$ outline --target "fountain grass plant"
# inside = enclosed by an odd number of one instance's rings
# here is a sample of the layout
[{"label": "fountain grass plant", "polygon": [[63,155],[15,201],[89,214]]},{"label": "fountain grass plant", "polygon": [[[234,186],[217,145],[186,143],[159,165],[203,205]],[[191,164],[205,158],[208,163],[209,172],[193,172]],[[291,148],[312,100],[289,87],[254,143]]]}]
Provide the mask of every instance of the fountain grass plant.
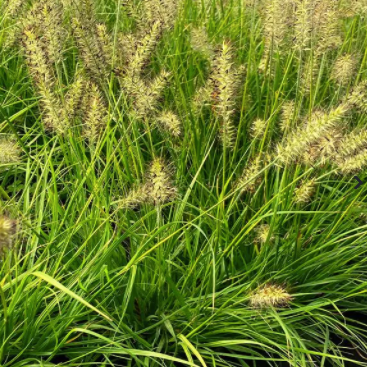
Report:
[{"label": "fountain grass plant", "polygon": [[232,367],[293,366],[367,366],[367,184],[355,190],[355,175],[366,182],[367,152],[367,2],[363,0],[56,0],[0,0],[0,365],[5,367],[98,366],[172,366]]}]

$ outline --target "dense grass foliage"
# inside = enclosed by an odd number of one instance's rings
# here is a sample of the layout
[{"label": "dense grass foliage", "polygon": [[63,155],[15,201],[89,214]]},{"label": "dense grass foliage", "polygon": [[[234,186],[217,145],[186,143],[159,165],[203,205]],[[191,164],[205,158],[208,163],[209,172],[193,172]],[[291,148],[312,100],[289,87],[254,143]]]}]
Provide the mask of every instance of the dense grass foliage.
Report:
[{"label": "dense grass foliage", "polygon": [[0,0],[0,32],[0,364],[5,367],[36,366],[242,366],[340,366],[367,365],[367,184],[355,189],[354,175],[366,181],[367,151],[367,2],[360,0],[181,0],[100,0]]}]

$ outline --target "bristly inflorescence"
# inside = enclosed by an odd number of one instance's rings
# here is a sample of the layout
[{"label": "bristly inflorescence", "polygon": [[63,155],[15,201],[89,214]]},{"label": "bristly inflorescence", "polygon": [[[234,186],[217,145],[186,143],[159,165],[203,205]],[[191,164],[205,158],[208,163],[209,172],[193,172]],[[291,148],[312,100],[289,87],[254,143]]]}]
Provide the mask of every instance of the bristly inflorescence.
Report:
[{"label": "bristly inflorescence", "polygon": [[146,182],[148,190],[149,196],[149,200],[156,205],[164,204],[171,201],[175,199],[177,195],[177,189],[174,185],[172,175],[173,175],[172,170],[165,161],[161,158],[154,159],[149,168]]},{"label": "bristly inflorescence", "polygon": [[212,63],[212,68],[210,76],[205,85],[197,90],[193,100],[193,104],[196,111],[200,111],[203,106],[209,101],[213,112],[218,119],[220,124],[219,136],[223,146],[229,148],[233,146],[236,134],[236,129],[233,121],[239,87],[244,73],[244,68],[240,67],[235,67],[233,59],[233,50],[230,42],[224,41],[221,46],[216,51]]},{"label": "bristly inflorescence", "polygon": [[223,42],[222,48],[217,52],[213,63],[214,67],[212,78],[214,86],[214,93],[217,92],[216,96],[212,95],[214,112],[219,116],[221,125],[220,136],[222,142],[224,146],[229,147],[233,146],[236,131],[232,120],[234,111],[238,80],[236,79],[237,74],[233,66],[232,53],[232,46],[227,42]]},{"label": "bristly inflorescence", "polygon": [[4,137],[0,137],[0,164],[4,164],[17,163],[20,159],[20,153],[21,151],[19,146],[13,139]]},{"label": "bristly inflorescence", "polygon": [[262,139],[262,138],[267,126],[267,122],[262,119],[258,118],[254,120],[251,127],[251,134],[253,138]]},{"label": "bristly inflorescence", "polygon": [[4,1],[0,7],[0,12],[3,16],[2,22],[7,26],[3,28],[6,29],[4,42],[2,46],[4,50],[8,50],[13,46],[20,40],[21,36],[22,30],[26,21],[26,14],[28,9],[29,3],[23,0],[7,0],[9,1]]},{"label": "bristly inflorescence", "polygon": [[15,220],[11,219],[6,216],[2,215],[0,215],[0,256],[2,256],[7,250],[12,248],[13,243],[14,239],[17,229],[17,223]]},{"label": "bristly inflorescence", "polygon": [[284,135],[290,132],[294,128],[296,117],[296,108],[295,101],[291,100],[284,102],[284,103],[282,107],[281,119],[280,123],[280,127]]},{"label": "bristly inflorescence", "polygon": [[63,57],[63,48],[66,37],[66,31],[62,24],[63,20],[63,7],[59,0],[52,1],[48,0],[40,0],[34,4],[27,15],[27,23],[35,29],[39,36],[43,46],[47,59],[50,64],[61,62]]},{"label": "bristly inflorescence", "polygon": [[163,120],[158,115],[171,112],[160,112],[158,106],[163,91],[167,86],[171,74],[163,69],[158,75],[153,78],[146,75],[147,66],[151,59],[154,51],[164,31],[170,28],[175,18],[173,15],[177,10],[178,2],[154,1],[144,1],[141,9],[135,9],[132,12],[133,4],[129,1],[125,1],[123,5],[129,14],[133,15],[134,19],[137,24],[137,29],[135,33],[120,34],[118,38],[118,43],[121,49],[118,56],[118,65],[116,69],[119,76],[119,82],[130,104],[132,117],[133,116],[139,120],[150,121],[158,121],[162,122],[159,126],[170,129],[176,124],[174,128],[170,130],[173,135],[177,135],[179,123],[175,117],[173,122],[173,115],[161,116]]},{"label": "bristly inflorescence", "polygon": [[199,52],[210,60],[212,60],[214,56],[214,49],[209,39],[208,34],[205,28],[201,27],[197,27],[192,29],[190,34],[191,38],[190,38],[192,49],[198,52]]},{"label": "bristly inflorescence", "polygon": [[340,34],[340,14],[337,1],[331,0],[319,1],[321,0],[288,0],[284,1],[276,0],[271,0],[267,2],[262,14],[264,26],[263,32],[265,41],[265,50],[264,57],[275,51],[283,52],[287,46],[293,45],[295,49],[309,51],[314,47],[316,54],[321,55],[323,52],[334,49],[340,45],[342,41]]},{"label": "bristly inflorescence", "polygon": [[164,111],[158,116],[156,121],[161,128],[162,130],[166,131],[174,137],[179,137],[181,134],[181,123],[177,115],[170,111]]},{"label": "bristly inflorescence", "polygon": [[85,102],[89,92],[90,92],[88,88],[92,85],[83,72],[78,72],[74,78],[74,82],[71,85],[65,96],[65,109],[67,118],[71,121],[78,117],[80,117],[87,113],[87,107]]},{"label": "bristly inflorescence", "polygon": [[257,188],[261,182],[262,176],[261,172],[263,168],[263,161],[259,155],[250,162],[248,164],[244,169],[242,174],[236,183],[236,189],[238,189],[242,192],[251,192],[251,193],[255,192]]},{"label": "bristly inflorescence", "polygon": [[283,286],[275,284],[267,284],[261,287],[260,287],[253,292],[250,296],[250,306],[254,308],[259,308],[282,307],[287,306],[292,301],[292,297]]},{"label": "bristly inflorescence", "polygon": [[349,173],[358,171],[367,166],[367,131],[365,130],[356,129],[348,134],[344,135],[340,142],[340,146],[335,157],[336,163],[339,170],[343,173]]},{"label": "bristly inflorescence", "polygon": [[158,206],[174,200],[177,196],[178,192],[177,188],[174,184],[172,168],[167,164],[163,158],[155,158],[151,163],[148,169],[144,182],[136,186],[124,197],[119,200],[119,209],[133,209],[144,203]]},{"label": "bristly inflorescence", "polygon": [[276,159],[283,163],[288,164],[300,159],[305,154],[306,154],[309,147],[316,142],[331,130],[341,124],[342,119],[344,118],[349,109],[347,104],[343,103],[328,112],[320,111],[314,111],[308,121],[307,121],[285,137],[282,142],[278,145]]},{"label": "bristly inflorescence", "polygon": [[44,48],[42,40],[36,27],[32,26],[28,26],[23,33],[23,44],[27,61],[28,67],[32,76],[35,85],[41,97],[42,106],[44,111],[43,119],[47,127],[59,133],[64,133],[69,127],[69,120],[65,118],[64,111],[61,106],[61,103],[55,91],[55,75],[54,71],[50,65],[50,61]]},{"label": "bristly inflorescence", "polygon": [[277,0],[269,0],[266,4],[263,14],[264,27],[263,31],[264,35],[265,51],[265,55],[270,51],[274,49],[277,50],[281,49],[287,42],[287,40],[289,37],[289,28],[293,25],[294,19],[294,8],[291,0],[287,0],[283,1]]},{"label": "bristly inflorescence", "polygon": [[311,179],[303,182],[302,183],[295,191],[295,199],[294,199],[296,203],[301,203],[303,204],[309,202],[314,194],[316,183],[315,185],[315,180]]},{"label": "bristly inflorescence", "polygon": [[97,85],[92,82],[88,82],[86,89],[87,91],[86,95],[84,96],[82,109],[84,113],[83,128],[83,134],[91,143],[95,143],[105,127],[107,123],[108,117],[107,108],[105,104],[101,93]]},{"label": "bristly inflorescence", "polygon": [[139,185],[135,188],[131,189],[127,194],[127,195],[123,197],[118,201],[118,205],[119,209],[134,209],[138,207],[138,206],[148,202],[149,200],[148,185],[144,183]]},{"label": "bristly inflorescence", "polygon": [[355,56],[354,56],[350,54],[346,54],[341,56],[336,60],[331,74],[331,78],[336,82],[343,85],[349,83],[355,71],[357,64]]},{"label": "bristly inflorescence", "polygon": [[261,245],[265,244],[268,239],[270,242],[274,240],[275,236],[273,236],[270,232],[270,225],[268,224],[263,224],[258,226],[254,228],[254,230],[256,234],[255,238],[255,242],[261,244]]},{"label": "bristly inflorescence", "polygon": [[111,56],[105,53],[107,46],[105,45],[106,39],[101,40],[100,35],[97,31],[98,29],[96,23],[91,21],[85,21],[78,17],[72,19],[72,23],[74,34],[84,66],[90,77],[98,83],[102,83],[108,76],[111,69],[110,58]]}]

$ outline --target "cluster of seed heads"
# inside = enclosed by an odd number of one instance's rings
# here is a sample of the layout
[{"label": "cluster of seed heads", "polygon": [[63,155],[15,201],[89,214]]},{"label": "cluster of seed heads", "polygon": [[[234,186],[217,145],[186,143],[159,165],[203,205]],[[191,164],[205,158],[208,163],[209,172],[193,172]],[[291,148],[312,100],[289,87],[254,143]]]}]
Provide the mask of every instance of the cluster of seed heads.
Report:
[{"label": "cluster of seed heads", "polygon": [[[66,134],[74,126],[82,126],[82,137],[94,145],[103,133],[110,119],[105,92],[113,74],[116,78],[116,88],[123,94],[129,105],[128,115],[136,120],[150,123],[169,135],[167,139],[180,137],[185,134],[177,113],[161,107],[161,98],[170,78],[170,73],[163,69],[153,77],[147,67],[164,32],[171,30],[180,8],[180,1],[158,0],[145,0],[137,4],[132,0],[121,1],[123,10],[134,23],[133,32],[118,31],[116,38],[106,24],[99,22],[93,0],[61,1],[40,0],[30,4],[16,0],[9,0],[5,7],[6,21],[13,26],[8,36],[8,44],[20,39],[33,84],[39,95],[44,125],[58,134]],[[351,90],[337,106],[305,112],[296,100],[284,100],[280,108],[279,121],[280,138],[276,145],[270,144],[266,154],[253,157],[243,169],[233,188],[237,191],[254,193],[260,187],[265,166],[271,161],[283,166],[328,164],[343,172],[354,172],[367,166],[367,130],[351,130],[346,123],[351,112],[367,113],[367,83],[362,82]],[[266,76],[274,77],[272,57],[277,53],[281,55],[290,49],[301,55],[298,61],[301,68],[301,88],[305,95],[313,91],[316,82],[320,77],[322,56],[342,45],[341,19],[351,13],[367,14],[367,5],[351,0],[342,0],[340,6],[333,0],[273,0],[256,2],[263,25],[264,51],[258,67]],[[236,64],[234,46],[228,39],[217,45],[212,44],[204,25],[190,30],[191,48],[208,59],[209,77],[203,86],[197,89],[191,104],[198,115],[204,110],[210,113],[213,121],[218,124],[218,136],[226,152],[235,146],[237,134],[237,118],[238,102],[244,84],[245,66]],[[142,183],[134,186],[119,202],[120,208],[131,209],[144,204],[160,205],[175,200],[178,196],[174,182],[172,165],[160,158],[154,158]],[[328,77],[344,91],[357,72],[357,56],[353,54],[342,54],[335,61]],[[76,47],[81,68],[76,71],[72,83],[63,91],[57,81],[57,72],[64,57],[64,45],[68,42]],[[280,286],[268,285],[257,290],[251,297],[251,304],[255,307],[285,305],[292,297]],[[13,163],[19,160],[20,150],[15,142],[2,139],[0,143],[0,163]],[[315,192],[315,180],[304,181],[296,190],[294,202],[301,204],[309,202]],[[257,140],[265,139],[270,118],[266,116],[253,120],[247,134]],[[257,227],[257,242],[262,243],[272,239],[268,224]],[[65,13],[71,9],[72,18],[70,31],[67,27]],[[18,5],[19,15],[15,15]]]}]

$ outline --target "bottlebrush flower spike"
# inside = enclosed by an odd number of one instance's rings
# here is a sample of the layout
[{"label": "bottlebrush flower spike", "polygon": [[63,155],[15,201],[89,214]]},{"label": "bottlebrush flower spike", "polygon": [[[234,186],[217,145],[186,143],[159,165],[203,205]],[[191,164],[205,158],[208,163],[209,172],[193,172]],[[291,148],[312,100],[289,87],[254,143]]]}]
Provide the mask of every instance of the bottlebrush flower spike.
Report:
[{"label": "bottlebrush flower spike", "polygon": [[248,165],[244,170],[241,176],[238,180],[236,184],[236,188],[238,188],[243,192],[247,191],[250,192],[255,192],[262,180],[262,176],[260,173],[263,167],[262,161],[260,157],[257,157],[251,162]]},{"label": "bottlebrush flower spike", "polygon": [[367,150],[364,150],[364,151],[348,157],[337,162],[338,167],[341,173],[348,173],[357,172],[361,170],[367,166]]},{"label": "bottlebrush flower spike", "polygon": [[155,158],[151,164],[148,171],[147,184],[149,199],[153,204],[158,205],[166,203],[171,201],[175,199],[177,195],[177,188],[173,185],[172,172],[171,170],[162,158]]},{"label": "bottlebrush flower spike", "polygon": [[160,96],[166,85],[167,85],[170,74],[163,70],[156,78],[149,82],[145,81],[139,76],[132,79],[126,78],[124,81],[124,86],[125,90],[129,93],[132,104],[133,111],[137,118],[142,119],[142,118],[146,119],[150,117],[154,112]]},{"label": "bottlebrush flower spike", "polygon": [[259,119],[255,119],[251,127],[251,135],[254,139],[255,138],[261,139],[266,129],[267,123],[262,119],[257,118]]},{"label": "bottlebrush flower spike", "polygon": [[263,13],[263,17],[264,27],[263,31],[265,40],[265,53],[271,52],[273,49],[276,50],[280,49],[286,43],[294,22],[294,8],[293,1],[287,0],[283,1],[279,0],[269,0],[266,4],[265,10]]},{"label": "bottlebrush flower spike", "polygon": [[340,158],[345,158],[367,148],[367,130],[357,130],[357,129],[347,134],[341,139],[340,146],[338,150],[338,154]]},{"label": "bottlebrush flower spike", "polygon": [[350,54],[346,54],[346,55],[341,56],[337,59],[335,63],[331,74],[331,78],[336,82],[343,85],[347,84],[351,79],[355,71],[357,65],[356,60],[354,56]]},{"label": "bottlebrush flower spike", "polygon": [[172,136],[176,137],[180,136],[181,132],[181,124],[177,116],[173,112],[169,111],[163,111],[157,118],[157,122],[162,129],[168,131]]},{"label": "bottlebrush flower spike", "polygon": [[350,107],[355,108],[365,113],[367,113],[367,81],[362,81],[352,89],[348,96],[346,98],[346,102]]},{"label": "bottlebrush flower spike", "polygon": [[314,112],[308,122],[294,130],[293,132],[286,136],[282,143],[279,144],[277,148],[277,154],[276,159],[283,163],[287,164],[296,160],[306,153],[309,146],[316,142],[326,134],[331,129],[338,125],[349,109],[348,105],[344,103],[331,110],[330,112]]},{"label": "bottlebrush flower spike", "polygon": [[210,43],[208,35],[205,28],[193,28],[191,32],[191,45],[193,49],[194,50],[201,53],[209,59],[212,59],[214,55],[214,50],[212,44]]},{"label": "bottlebrush flower spike", "polygon": [[295,48],[303,50],[309,48],[311,42],[314,20],[313,18],[315,6],[315,0],[294,0],[295,8],[294,33],[294,44]]},{"label": "bottlebrush flower spike", "polygon": [[[74,36],[79,49],[79,53],[83,62],[85,68],[91,78],[100,84],[105,78],[107,78],[111,70],[111,54],[106,54],[106,50],[112,47],[112,46],[106,44],[108,41],[108,35],[100,33],[106,32],[102,26],[98,29],[93,16],[90,20],[77,17],[72,18],[72,24]],[[90,11],[92,10],[88,10],[87,15]]]},{"label": "bottlebrush flower spike", "polygon": [[0,215],[0,255],[4,255],[5,252],[12,247],[13,243],[13,240],[17,230],[17,222],[3,215]]},{"label": "bottlebrush flower spike", "polygon": [[[264,244],[266,241],[269,235],[270,231],[270,225],[268,224],[264,224],[260,225],[254,229],[256,233],[255,242],[262,244]],[[275,240],[273,239],[275,238],[272,234],[269,238],[269,241]]]},{"label": "bottlebrush flower spike", "polygon": [[84,108],[85,112],[83,127],[83,135],[92,143],[96,141],[102,132],[106,125],[108,118],[108,112],[103,100],[102,96],[96,84],[90,82],[87,87],[88,93],[86,97]]},{"label": "bottlebrush flower spike", "polygon": [[57,0],[52,1],[48,0],[40,0],[34,4],[27,16],[27,22],[38,30],[38,33],[42,41],[47,58],[51,64],[61,62],[62,60],[63,47],[66,36],[66,32],[62,24],[63,20],[63,8],[61,3]]},{"label": "bottlebrush flower spike", "polygon": [[2,164],[15,163],[19,161],[20,157],[20,149],[16,142],[11,139],[10,139],[2,137],[0,139],[0,164]]},{"label": "bottlebrush flower spike", "polygon": [[280,127],[283,133],[287,133],[292,130],[292,128],[294,124],[296,105],[295,107],[295,101],[290,100],[292,101],[287,101],[283,103],[282,109]]},{"label": "bottlebrush flower spike", "polygon": [[221,123],[220,136],[222,142],[224,146],[229,147],[233,146],[236,131],[232,119],[234,111],[236,94],[238,87],[238,74],[233,65],[232,56],[232,48],[228,42],[223,42],[221,49],[217,51],[213,63],[213,67],[214,69],[211,77],[214,89],[213,90],[212,97],[213,109],[219,118]]},{"label": "bottlebrush flower spike", "polygon": [[315,180],[310,180],[303,182],[300,187],[295,190],[295,202],[298,203],[306,203],[310,201],[315,191]]},{"label": "bottlebrush flower spike", "polygon": [[279,285],[273,284],[266,284],[253,292],[250,296],[250,306],[254,308],[262,308],[279,307],[283,307],[288,305],[292,301],[292,296],[288,293],[284,287]]},{"label": "bottlebrush flower spike", "polygon": [[85,77],[83,73],[79,73],[76,77],[74,82],[72,84],[65,97],[65,109],[69,120],[72,120],[76,117],[81,115],[83,111],[81,111],[87,107],[83,105],[83,101],[88,93],[87,87],[90,87],[90,85]]},{"label": "bottlebrush flower spike", "polygon": [[131,190],[125,197],[120,200],[118,205],[120,209],[134,209],[140,205],[144,203],[148,202],[149,195],[148,190],[148,185],[144,184],[141,185]]},{"label": "bottlebrush flower spike", "polygon": [[140,76],[143,69],[147,63],[150,59],[153,51],[161,35],[162,29],[162,23],[158,20],[152,24],[152,26],[142,39],[138,40],[137,43],[136,50],[129,63],[126,73],[127,73],[127,77],[131,79],[135,76]]},{"label": "bottlebrush flower spike", "polygon": [[47,128],[50,128],[58,133],[63,134],[70,126],[70,122],[65,116],[65,112],[61,107],[60,101],[54,92],[55,86],[55,76],[44,49],[43,44],[36,30],[33,26],[28,26],[23,33],[23,45],[29,70],[32,76],[35,85],[41,97],[42,105],[44,111],[43,120]]}]

